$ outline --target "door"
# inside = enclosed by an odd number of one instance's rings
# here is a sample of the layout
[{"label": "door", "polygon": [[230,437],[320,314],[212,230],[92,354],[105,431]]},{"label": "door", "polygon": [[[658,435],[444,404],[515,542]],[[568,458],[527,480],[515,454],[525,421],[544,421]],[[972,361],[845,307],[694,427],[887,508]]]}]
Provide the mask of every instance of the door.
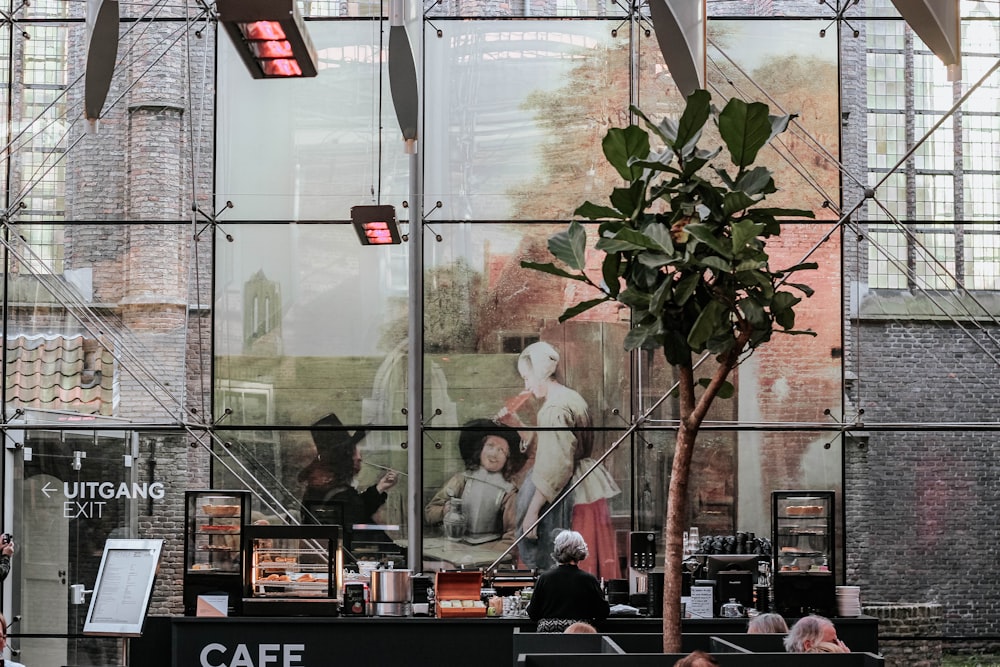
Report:
[{"label": "door", "polygon": [[106,538],[127,537],[132,533],[134,505],[133,488],[134,433],[123,431],[26,429],[8,440],[6,460],[8,475],[5,530],[14,534],[16,549],[13,568],[7,582],[11,592],[5,601],[6,616],[19,619],[11,633],[32,635],[14,642],[17,660],[33,667],[58,667],[69,664],[121,664],[116,643],[74,638],[82,632],[91,596],[86,594],[84,604],[72,604],[68,586],[82,583],[86,591],[92,590],[101,561]]}]

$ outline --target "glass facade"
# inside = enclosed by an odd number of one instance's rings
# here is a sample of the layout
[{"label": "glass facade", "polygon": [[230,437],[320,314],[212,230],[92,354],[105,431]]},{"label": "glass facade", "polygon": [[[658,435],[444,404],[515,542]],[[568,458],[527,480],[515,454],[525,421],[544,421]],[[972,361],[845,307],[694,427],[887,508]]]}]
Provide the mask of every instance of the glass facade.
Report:
[{"label": "glass facade", "polygon": [[[522,268],[522,262],[552,262],[547,243],[587,200],[601,205],[622,181],[601,153],[607,130],[633,122],[632,103],[653,119],[679,115],[684,103],[662,58],[645,5],[604,2],[448,0],[404,16],[417,68],[420,119],[415,154],[402,139],[390,90],[389,27],[384,7],[368,2],[299,2],[317,57],[319,76],[296,80],[253,80],[233,43],[201,3],[121,3],[120,45],[99,121],[84,119],[88,46],[84,3],[34,1],[0,21],[0,115],[3,121],[4,527],[18,542],[14,570],[5,583],[3,611],[23,619],[9,642],[31,666],[111,663],[119,646],[80,634],[87,608],[66,603],[65,586],[91,583],[108,537],[163,537],[165,563],[181,569],[185,489],[247,489],[256,521],[309,524],[348,486],[386,491],[352,536],[352,557],[407,562],[419,547],[425,569],[531,564],[514,540],[524,490],[543,483],[541,472],[590,480],[586,498],[606,504],[610,541],[599,549],[608,579],[624,575],[629,531],[662,529],[678,418],[674,373],[661,352],[625,352],[629,309],[612,303],[560,323],[565,309],[594,295],[562,278]],[[708,1],[706,85],[719,109],[729,97],[761,101],[795,119],[761,157],[779,185],[769,205],[814,211],[815,219],[788,221],[768,246],[773,268],[814,260],[820,267],[802,278],[816,293],[797,309],[796,327],[815,336],[780,336],[741,361],[733,377],[735,397],[716,401],[701,430],[692,466],[687,523],[703,536],[771,535],[770,492],[785,488],[836,492],[838,582],[863,585],[869,598],[939,603],[948,610],[944,633],[958,642],[999,634],[1000,613],[994,602],[975,620],[954,611],[985,593],[955,576],[938,544],[966,550],[972,567],[988,570],[991,554],[975,548],[975,533],[997,537],[985,510],[1000,492],[993,441],[1000,248],[996,228],[1000,168],[996,149],[1000,10],[996,2],[962,1],[962,81],[948,81],[945,68],[886,0],[839,3]],[[350,220],[352,206],[393,205],[406,243],[363,247]],[[326,463],[345,442],[360,455],[342,486],[322,486]],[[466,492],[487,507],[457,536],[446,517]],[[158,583],[151,614],[178,614],[182,579]],[[916,576],[880,576],[903,560]],[[589,249],[586,267],[598,275],[602,254]],[[410,377],[411,354],[421,355],[422,377]],[[531,388],[552,379],[557,399]],[[558,445],[577,452],[545,460]],[[697,368],[706,377],[715,362],[708,357]],[[410,248],[418,224],[424,245]],[[597,226],[586,224],[591,249]]]}]

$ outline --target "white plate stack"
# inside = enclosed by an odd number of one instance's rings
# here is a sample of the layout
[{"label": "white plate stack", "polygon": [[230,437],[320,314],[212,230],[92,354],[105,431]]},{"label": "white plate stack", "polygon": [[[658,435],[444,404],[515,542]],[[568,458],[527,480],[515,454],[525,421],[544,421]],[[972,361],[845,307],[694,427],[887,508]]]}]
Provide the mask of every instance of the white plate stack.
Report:
[{"label": "white plate stack", "polygon": [[842,617],[855,617],[861,615],[860,586],[836,586],[836,594],[838,615]]}]

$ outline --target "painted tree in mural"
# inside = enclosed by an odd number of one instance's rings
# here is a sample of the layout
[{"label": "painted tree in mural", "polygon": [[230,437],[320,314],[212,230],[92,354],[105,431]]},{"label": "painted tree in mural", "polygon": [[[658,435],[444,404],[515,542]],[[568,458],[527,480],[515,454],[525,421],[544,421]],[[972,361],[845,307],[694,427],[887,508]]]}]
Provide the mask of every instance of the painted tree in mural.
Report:
[{"label": "painted tree in mural", "polygon": [[[636,125],[609,129],[602,143],[605,157],[626,183],[610,192],[610,206],[586,202],[574,212],[579,217],[600,222],[594,249],[604,253],[600,277],[586,274],[587,233],[578,220],[548,240],[548,250],[561,263],[522,262],[522,266],[587,284],[596,291],[594,297],[569,307],[560,318],[561,322],[609,301],[617,301],[631,308],[632,326],[624,344],[627,350],[660,349],[678,376],[679,416],[664,525],[665,563],[663,601],[664,652],[678,652],[681,645],[682,534],[686,528],[689,472],[697,434],[714,400],[731,396],[734,390],[728,378],[744,356],[772,339],[773,333],[811,333],[795,330],[795,306],[813,293],[809,286],[789,280],[796,271],[817,268],[813,262],[773,270],[766,249],[767,240],[780,235],[779,217],[813,218],[812,211],[761,207],[764,198],[778,191],[769,169],[753,165],[761,148],[786,129],[791,116],[771,116],[766,104],[731,99],[720,113],[712,107],[709,92],[700,89],[691,94],[679,122],[668,118],[656,124],[633,106],[632,110],[664,146],[653,151],[649,132]],[[720,165],[721,148],[709,152],[697,147],[709,118],[714,119],[732,165]],[[698,377],[696,356],[713,355],[717,365],[704,377]]]}]

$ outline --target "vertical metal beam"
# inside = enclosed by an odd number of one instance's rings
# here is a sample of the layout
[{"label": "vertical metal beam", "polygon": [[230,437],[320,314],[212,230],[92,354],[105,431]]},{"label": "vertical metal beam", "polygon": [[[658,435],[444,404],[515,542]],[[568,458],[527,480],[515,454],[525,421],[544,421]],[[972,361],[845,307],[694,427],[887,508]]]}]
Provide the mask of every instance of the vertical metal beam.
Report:
[{"label": "vertical metal beam", "polygon": [[409,230],[408,234],[409,250],[408,375],[407,382],[408,404],[407,419],[408,503],[407,508],[408,566],[414,573],[422,570],[422,514],[423,442],[422,431],[424,366],[423,357],[423,263],[422,196],[419,185],[419,161],[415,140],[409,140],[406,145],[411,149],[409,159]]}]

